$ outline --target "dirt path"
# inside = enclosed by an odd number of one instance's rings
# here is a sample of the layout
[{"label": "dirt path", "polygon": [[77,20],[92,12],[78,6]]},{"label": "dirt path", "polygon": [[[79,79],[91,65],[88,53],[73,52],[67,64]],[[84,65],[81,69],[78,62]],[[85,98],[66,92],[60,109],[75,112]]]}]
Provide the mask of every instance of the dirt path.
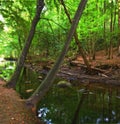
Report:
[{"label": "dirt path", "polygon": [[31,112],[31,111],[27,109],[24,103],[20,98],[18,94],[12,89],[8,89],[2,86],[6,83],[4,81],[0,80],[0,124],[43,124],[36,116],[35,118],[35,114]]}]

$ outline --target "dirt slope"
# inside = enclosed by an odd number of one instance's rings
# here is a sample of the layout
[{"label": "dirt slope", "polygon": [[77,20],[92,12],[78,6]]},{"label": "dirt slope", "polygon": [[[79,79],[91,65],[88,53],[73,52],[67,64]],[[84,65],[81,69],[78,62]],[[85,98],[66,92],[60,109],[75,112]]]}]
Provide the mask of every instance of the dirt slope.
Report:
[{"label": "dirt slope", "polygon": [[4,81],[0,80],[0,124],[43,124],[36,116],[35,118],[35,114],[33,114],[30,110],[29,111],[26,107],[24,103],[20,98],[18,94],[12,89],[8,89],[3,86],[5,83]]}]

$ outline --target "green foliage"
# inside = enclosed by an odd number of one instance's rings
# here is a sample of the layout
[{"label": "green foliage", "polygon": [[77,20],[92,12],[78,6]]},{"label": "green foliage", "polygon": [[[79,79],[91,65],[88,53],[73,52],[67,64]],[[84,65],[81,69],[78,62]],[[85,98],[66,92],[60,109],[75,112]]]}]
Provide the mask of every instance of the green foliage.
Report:
[{"label": "green foliage", "polygon": [[7,81],[10,77],[14,70],[15,64],[15,62],[7,62],[3,61],[3,62],[4,63],[0,62],[0,78],[1,78]]},{"label": "green foliage", "polygon": [[0,49],[0,55],[6,57],[17,57],[19,54],[19,47],[17,39],[11,36],[12,35],[7,35],[7,33],[5,32],[3,32],[1,33],[0,46],[2,46]]},{"label": "green foliage", "polygon": [[[31,21],[33,18],[35,13],[35,9],[36,1],[30,0],[31,1],[15,0],[8,0],[10,1],[1,0],[1,5],[0,10],[2,15],[4,19],[4,22],[0,17],[0,45],[2,46],[0,50],[0,55],[17,57],[20,53],[22,48],[23,47],[29,32]],[[45,2],[45,6],[43,10],[41,18],[36,30],[35,36],[30,49],[30,53],[28,54],[39,55],[39,54],[44,55],[45,52],[47,56],[57,56],[61,50],[64,43],[66,39],[67,30],[69,29],[70,25],[68,20],[66,16],[62,5],[61,5],[59,0],[48,0],[46,1]],[[105,48],[105,44],[109,44],[111,35],[110,32],[110,18],[111,10],[115,15],[115,11],[117,8],[117,4],[116,2],[110,3],[110,1],[98,0],[89,0],[77,29],[78,36],[82,45],[83,49],[87,49],[89,42],[97,43],[99,50]],[[64,1],[67,8],[70,14],[71,18],[73,18],[76,9],[78,5],[79,1],[71,0],[68,0]],[[114,26],[113,37],[117,37],[118,31],[118,25],[117,21],[115,21]],[[70,50],[77,50],[77,46],[73,40],[70,47]],[[117,39],[113,38],[113,41],[114,47],[117,43]],[[100,44],[97,42],[101,39],[104,39],[104,42],[105,43]],[[106,24],[105,31],[104,30],[104,23]],[[118,20],[118,16],[116,16],[116,20]],[[105,34],[106,38],[105,40],[104,37]],[[106,6],[103,5],[106,3]]]}]

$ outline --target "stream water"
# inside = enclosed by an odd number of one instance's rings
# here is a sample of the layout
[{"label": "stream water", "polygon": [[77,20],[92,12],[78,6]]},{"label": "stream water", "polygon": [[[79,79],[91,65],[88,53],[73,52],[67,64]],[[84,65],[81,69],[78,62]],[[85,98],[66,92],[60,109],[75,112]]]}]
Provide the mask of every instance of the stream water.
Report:
[{"label": "stream water", "polygon": [[[38,117],[48,124],[89,124],[87,123],[94,124],[120,124],[120,87],[110,86],[97,83],[93,83],[89,84],[86,88],[86,84],[79,84],[79,86],[70,88],[61,88],[57,86],[57,83],[64,79],[56,78],[53,86],[47,94],[41,101],[38,105]],[[37,73],[32,70],[26,69],[25,68],[17,86],[17,90],[21,95],[22,98],[28,98],[40,84],[44,78],[45,74],[38,75]],[[73,82],[75,83],[79,82],[77,80]]]},{"label": "stream water", "polygon": [[[86,84],[80,84],[79,86],[70,88],[61,88],[57,86],[57,83],[64,79],[56,78],[53,86],[51,89],[39,104],[38,107],[38,117],[42,119],[47,124],[89,124],[87,123],[96,124],[106,124],[104,123],[113,124],[120,124],[120,87],[110,86],[97,83],[93,83],[89,84],[86,88]],[[25,91],[29,90],[30,89],[36,89],[40,83],[41,83],[42,79],[45,75],[39,75],[39,76],[34,72],[29,70],[25,70],[25,72],[20,80],[21,84],[19,84],[19,91],[21,95],[25,98],[29,97],[32,93],[26,93]],[[41,80],[37,78],[41,76]],[[73,82],[77,84],[78,81]]]}]

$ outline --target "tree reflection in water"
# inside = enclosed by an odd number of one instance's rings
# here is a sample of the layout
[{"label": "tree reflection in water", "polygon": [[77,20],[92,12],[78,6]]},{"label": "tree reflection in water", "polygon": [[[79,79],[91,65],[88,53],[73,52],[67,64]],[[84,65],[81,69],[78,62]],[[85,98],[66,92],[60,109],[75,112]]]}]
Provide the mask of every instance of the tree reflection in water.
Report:
[{"label": "tree reflection in water", "polygon": [[[39,106],[40,108],[44,105],[45,106],[49,109],[49,116],[52,120],[53,124],[59,124],[63,123],[66,124],[70,123],[77,124],[84,124],[88,123],[99,124],[111,123],[115,123],[119,124],[120,122],[120,99],[117,97],[119,96],[118,92],[120,88],[118,87],[113,87],[109,86],[109,87],[101,85],[93,84],[92,83],[87,91],[88,92],[84,92],[83,87],[85,87],[81,85],[79,88],[79,96],[80,98],[78,100],[78,95],[77,93],[73,91],[69,91],[68,89],[62,89],[62,90],[57,88],[57,91],[55,88],[50,91],[48,95],[48,97],[47,95]],[[64,116],[65,117],[59,116],[60,119],[59,120],[61,121],[57,121],[57,112],[51,110],[51,105],[52,103],[52,108],[56,109],[59,111],[62,107],[62,112]],[[61,105],[61,99],[63,100]],[[48,117],[46,114],[46,118]],[[72,119],[73,117],[74,115],[74,119]],[[51,93],[54,92],[54,94]],[[47,103],[48,101],[49,103],[49,104]],[[60,92],[62,93],[57,93]]]}]

